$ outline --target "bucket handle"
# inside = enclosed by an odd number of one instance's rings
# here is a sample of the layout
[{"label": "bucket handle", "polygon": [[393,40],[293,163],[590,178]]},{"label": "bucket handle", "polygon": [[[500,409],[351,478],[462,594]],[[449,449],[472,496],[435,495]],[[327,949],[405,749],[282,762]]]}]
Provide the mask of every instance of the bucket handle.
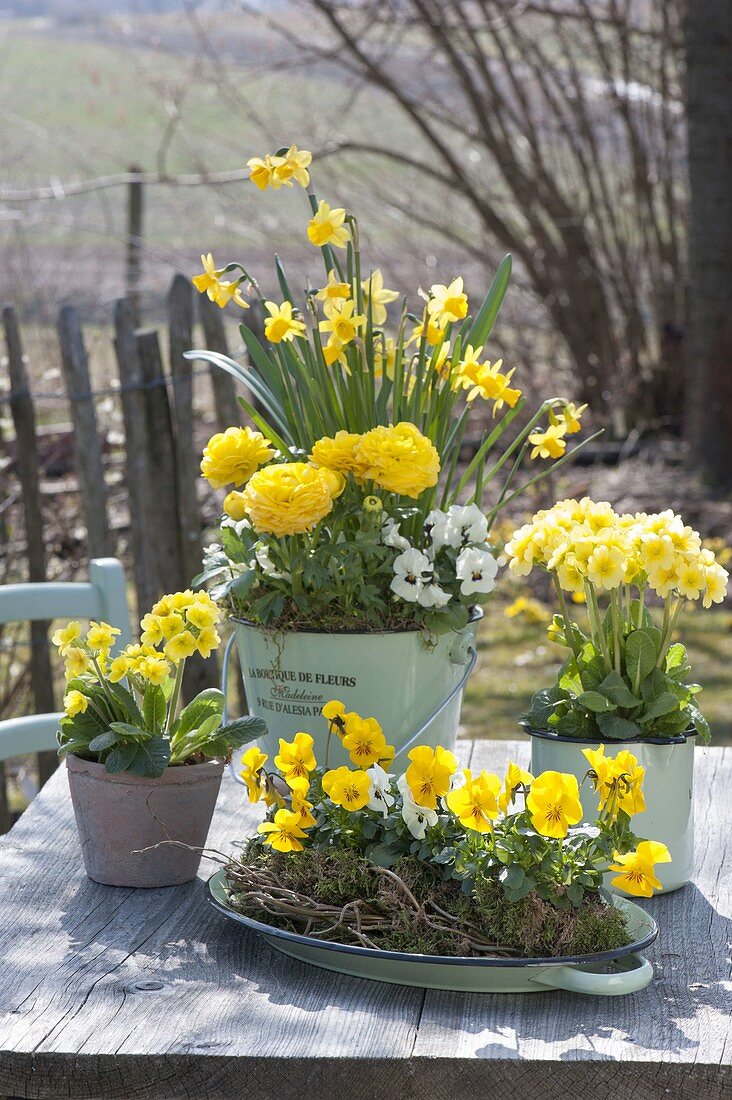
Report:
[{"label": "bucket handle", "polygon": [[594,969],[590,966],[578,967],[570,965],[553,967],[532,978],[532,982],[549,988],[558,989],[589,995],[619,996],[637,992],[646,987],[653,977],[653,966],[641,953],[634,953],[625,957],[614,960],[606,967]]},{"label": "bucket handle", "polygon": [[[466,654],[468,658],[465,668],[459,681],[437,707],[396,753],[394,759],[398,758],[417,741],[453,700],[464,688],[477,662],[477,649],[472,645],[467,647]],[[227,692],[229,668],[232,648],[235,641],[236,634],[232,632],[225,646],[222,662],[221,688],[224,698],[223,723],[228,722],[228,713]],[[229,771],[233,778],[241,784],[245,785],[232,763],[229,767]]]}]

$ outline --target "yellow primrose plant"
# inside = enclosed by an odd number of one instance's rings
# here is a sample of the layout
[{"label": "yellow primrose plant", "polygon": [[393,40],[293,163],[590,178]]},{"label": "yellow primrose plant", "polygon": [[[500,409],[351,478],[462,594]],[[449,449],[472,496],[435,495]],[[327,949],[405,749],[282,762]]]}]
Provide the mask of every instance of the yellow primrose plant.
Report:
[{"label": "yellow primrose plant", "polygon": [[213,758],[229,758],[232,752],[267,731],[263,720],[248,716],[223,725],[224,698],[220,690],[206,689],[181,709],[179,705],[185,660],[196,652],[207,658],[221,643],[217,628],[221,612],[207,593],[187,591],[164,595],[141,620],[141,643],[129,645],[114,657],[109,656],[119,630],[105,623],[92,622],[85,633],[75,620],[55,632],[52,638],[65,662],[66,691],[64,697],[65,716],[61,720],[58,734],[59,756],[69,754],[104,764],[108,774],[124,772],[146,777],[159,777],[168,766],[196,763]]},{"label": "yellow primrose plant", "polygon": [[[549,637],[569,651],[554,686],[536,693],[526,720],[532,730],[555,730],[558,734],[600,740],[627,740],[639,737],[671,737],[695,729],[702,739],[709,739],[709,727],[694,699],[701,688],[689,680],[690,670],[685,646],[674,638],[685,603],[701,602],[705,609],[725,598],[729,574],[703,544],[698,533],[670,510],[657,514],[618,515],[607,502],[564,500],[537,514],[513,534],[506,547],[511,572],[526,577],[536,565],[552,575],[561,611],[549,626]],[[584,631],[570,613],[568,598],[586,602],[588,628]],[[649,609],[649,596],[663,603],[657,626]]]},{"label": "yellow primrose plant", "polygon": [[[385,285],[381,270],[368,265],[362,255],[358,222],[350,212],[316,197],[310,182],[311,153],[293,146],[249,161],[252,183],[262,191],[298,186],[304,190],[311,215],[303,239],[320,252],[325,274],[298,296],[292,289],[278,257],[275,262],[279,291],[277,300],[264,299],[254,275],[238,261],[217,267],[210,253],[202,257],[203,271],[192,280],[198,290],[222,307],[231,302],[247,308],[246,294],[260,299],[265,315],[263,344],[245,322],[240,326],[250,365],[210,351],[190,352],[230,373],[249,390],[256,403],[240,398],[252,424],[216,433],[204,450],[201,471],[214,489],[226,489],[221,544],[208,553],[199,582],[215,581],[215,596],[262,624],[396,627],[423,626],[434,632],[464,626],[471,610],[493,587],[495,560],[487,536],[498,510],[569,457],[568,439],[580,429],[581,409],[562,398],[547,399],[530,417],[525,415],[525,399],[501,360],[490,361],[485,348],[510,278],[510,257],[503,261],[484,300],[473,310],[460,276],[433,285],[410,303]],[[488,425],[473,457],[462,467],[460,458],[472,410],[479,408]],[[551,463],[522,481],[524,459]],[[482,505],[489,489],[492,504],[486,515]]]},{"label": "yellow primrose plant", "polygon": [[630,751],[606,758],[603,746],[585,751],[587,771],[583,780],[597,792],[598,808],[595,823],[584,823],[576,776],[549,770],[535,777],[512,762],[504,777],[460,767],[452,751],[420,744],[410,751],[402,771],[395,775],[394,752],[377,720],[348,711],[335,699],[322,709],[330,731],[348,751],[351,764],[331,769],[315,760],[313,736],[300,731],[290,743],[282,739],[273,761],[256,746],[243,753],[241,775],[252,803],[263,802],[267,815],[241,857],[229,862],[227,872],[231,905],[255,919],[296,931],[372,947],[443,954],[580,954],[629,943],[623,914],[607,904],[600,892],[606,872],[612,873],[612,884],[634,896],[649,897],[660,887],[654,866],[671,858],[664,844],[635,838],[630,819],[645,809],[643,791],[644,770]]}]

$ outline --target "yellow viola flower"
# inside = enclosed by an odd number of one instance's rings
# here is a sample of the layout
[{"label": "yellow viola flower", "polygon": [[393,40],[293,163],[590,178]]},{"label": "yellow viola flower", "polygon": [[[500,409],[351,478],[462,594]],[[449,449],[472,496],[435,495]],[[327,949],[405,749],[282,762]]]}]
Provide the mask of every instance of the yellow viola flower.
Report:
[{"label": "yellow viola flower", "polygon": [[272,184],[274,171],[273,158],[268,154],[264,158],[256,157],[250,158],[247,162],[247,166],[250,170],[250,179],[255,185],[259,189],[263,191]]},{"label": "yellow viola flower", "polygon": [[256,470],[274,456],[274,452],[263,434],[248,427],[230,427],[221,433],[217,433],[210,438],[204,449],[200,466],[202,475],[214,489],[220,489],[232,483],[237,488],[245,484]]},{"label": "yellow viola flower", "polygon": [[430,291],[431,296],[427,304],[427,312],[437,326],[443,329],[447,323],[459,321],[466,317],[468,309],[468,300],[463,288],[463,277],[458,277],[448,286],[441,284],[435,284],[431,286]]},{"label": "yellow viola flower", "polygon": [[258,832],[266,837],[263,843],[278,851],[285,853],[303,851],[302,839],[306,837],[306,833],[299,823],[299,814],[283,808],[277,811],[273,821],[265,821],[258,826]]},{"label": "yellow viola flower", "polygon": [[422,434],[415,425],[407,422],[401,422],[394,426],[379,426],[364,434],[357,447],[356,456],[362,470],[361,477],[363,481],[372,481],[382,489],[415,499],[425,490],[436,485],[440,470],[439,454],[430,440]]},{"label": "yellow viola flower", "polygon": [[86,712],[89,702],[88,697],[78,690],[71,690],[64,695],[63,702],[65,712],[69,717],[73,717],[78,714]]},{"label": "yellow viola flower", "polygon": [[498,800],[498,804],[499,808],[504,815],[507,814],[510,806],[514,800],[516,792],[521,785],[529,786],[533,781],[534,777],[530,772],[520,767],[513,762],[509,762],[504,783],[503,789]]},{"label": "yellow viola flower", "polygon": [[638,844],[636,851],[621,855],[617,850],[614,854],[614,860],[609,869],[618,873],[611,881],[611,885],[620,889],[634,896],[650,898],[655,890],[661,889],[661,884],[655,873],[655,864],[671,862],[670,853],[664,844],[654,841],[643,841]]},{"label": "yellow viola flower", "polygon": [[316,292],[315,297],[318,301],[322,302],[325,314],[329,316],[332,309],[351,297],[351,287],[349,283],[339,281],[334,270],[331,269],[328,273],[328,280],[326,286]]},{"label": "yellow viola flower", "polygon": [[498,815],[498,797],[501,787],[499,776],[482,771],[474,780],[470,769],[464,769],[465,784],[448,793],[445,799],[447,806],[458,818],[464,828],[480,832],[488,832],[492,830],[492,822]]},{"label": "yellow viola flower", "polygon": [[86,645],[93,650],[108,650],[113,646],[115,637],[121,635],[121,630],[103,622],[90,621],[89,629],[86,638]]},{"label": "yellow viola flower", "polygon": [[199,633],[196,640],[196,647],[199,654],[203,657],[207,659],[216,648],[220,645],[221,639],[219,635],[213,626],[205,626]]},{"label": "yellow viola flower", "polygon": [[260,750],[256,745],[244,751],[241,759],[242,767],[240,774],[247,787],[250,803],[258,803],[265,793],[265,786],[263,778],[263,772],[264,766],[268,759],[268,755]]},{"label": "yellow viola flower", "polygon": [[286,463],[263,468],[253,475],[243,493],[245,510],[253,526],[258,533],[272,534],[278,537],[310,531],[321,520],[332,511],[334,499],[343,491],[345,480],[339,472],[305,463]]},{"label": "yellow viola flower", "polygon": [[405,778],[416,804],[435,810],[438,798],[445,796],[449,790],[451,778],[457,770],[457,761],[452,753],[440,746],[433,749],[428,746],[419,746],[409,752],[408,757],[411,762],[405,773]]},{"label": "yellow viola flower", "polygon": [[348,725],[347,732],[342,741],[343,746],[349,753],[350,759],[356,767],[367,768],[385,757],[388,747],[381,727],[375,718],[362,718],[355,714],[352,720]]},{"label": "yellow viola flower", "polygon": [[565,430],[568,435],[574,434],[579,431],[581,427],[580,418],[587,408],[587,404],[583,404],[577,407],[571,402],[567,402],[557,417],[558,421],[565,426]]},{"label": "yellow viola flower", "polygon": [[344,704],[338,700],[331,700],[322,707],[321,713],[330,723],[339,719],[343,719],[346,712]]},{"label": "yellow viola flower", "polygon": [[362,469],[362,465],[356,457],[356,450],[362,438],[360,434],[339,430],[334,437],[323,437],[314,444],[309,458],[314,465],[345,473],[351,472],[360,476]]},{"label": "yellow viola flower", "polygon": [[592,769],[589,774],[594,786],[600,797],[598,809],[607,811],[612,820],[616,819],[618,810],[622,810],[630,816],[643,812],[646,808],[642,787],[646,769],[639,765],[636,757],[629,750],[622,750],[613,757],[605,757],[605,745],[601,745],[596,749],[587,749],[582,751]]},{"label": "yellow viola flower", "polygon": [[52,642],[59,650],[62,656],[65,656],[66,651],[80,638],[82,632],[80,625],[77,621],[71,621],[63,628],[57,629],[52,636]]},{"label": "yellow viola flower", "polygon": [[359,810],[365,807],[370,800],[371,794],[371,780],[365,771],[354,771],[345,766],[327,771],[322,779],[323,789],[332,802],[352,812]]},{"label": "yellow viola flower", "polygon": [[314,807],[312,803],[307,800],[307,796],[309,788],[309,781],[304,778],[292,780],[290,785],[291,789],[291,808],[294,813],[298,814],[300,827],[307,829],[316,824],[316,820],[312,812]]},{"label": "yellow viola flower", "polygon": [[579,790],[576,776],[554,771],[545,771],[532,782],[526,801],[527,808],[530,812],[532,825],[540,835],[561,839],[567,836],[569,826],[581,821],[583,812],[579,797]]},{"label": "yellow viola flower", "polygon": [[383,325],[387,319],[386,305],[396,300],[399,296],[399,292],[384,287],[383,276],[379,269],[375,269],[369,278],[362,281],[362,287],[364,298],[364,309],[367,316],[369,311],[369,303],[371,307],[372,324],[377,325]]},{"label": "yellow viola flower", "polygon": [[285,302],[278,306],[275,302],[266,301],[265,306],[270,315],[264,322],[264,329],[265,337],[272,343],[279,343],[285,341],[292,341],[295,336],[303,336],[306,331],[306,326],[303,321],[293,317],[293,306],[291,302]]},{"label": "yellow viola flower", "polygon": [[620,547],[605,544],[601,544],[596,548],[587,561],[587,577],[597,587],[608,591],[618,587],[623,583],[625,566],[625,554]]},{"label": "yellow viola flower", "polygon": [[171,637],[164,648],[164,655],[171,663],[175,664],[190,657],[197,649],[197,642],[196,638],[192,632],[185,630]]},{"label": "yellow viola flower", "polygon": [[316,759],[313,751],[314,741],[311,735],[303,732],[298,732],[291,743],[279,738],[279,753],[274,759],[274,763],[289,786],[293,780],[304,778],[309,779],[309,773],[316,768]]},{"label": "yellow viola flower", "polygon": [[79,647],[69,646],[62,651],[65,658],[65,675],[68,680],[82,675],[92,667],[91,661],[87,653]]},{"label": "yellow viola flower", "polygon": [[543,431],[538,431],[529,435],[529,442],[532,446],[531,459],[539,457],[543,459],[557,459],[564,454],[566,447],[566,425],[562,423],[551,424]]},{"label": "yellow viola flower", "polygon": [[169,662],[160,656],[154,657],[145,657],[140,661],[136,670],[141,677],[151,683],[160,686],[164,684],[168,678],[171,670]]},{"label": "yellow viola flower", "polygon": [[359,330],[366,324],[366,317],[362,314],[355,314],[356,303],[349,299],[340,304],[334,303],[328,314],[327,318],[319,323],[319,331],[329,333],[342,347],[354,340]]},{"label": "yellow viola flower", "polygon": [[637,758],[628,750],[622,750],[615,756],[615,767],[618,778],[618,807],[630,816],[646,811],[646,806],[642,788],[645,775],[645,768],[638,764]]},{"label": "yellow viola flower", "polygon": [[331,208],[326,201],[320,199],[317,212],[311,220],[308,227],[307,234],[309,239],[314,246],[321,247],[328,245],[333,245],[340,248],[345,248],[351,237],[350,229],[343,224],[345,220],[346,212],[344,208]]}]

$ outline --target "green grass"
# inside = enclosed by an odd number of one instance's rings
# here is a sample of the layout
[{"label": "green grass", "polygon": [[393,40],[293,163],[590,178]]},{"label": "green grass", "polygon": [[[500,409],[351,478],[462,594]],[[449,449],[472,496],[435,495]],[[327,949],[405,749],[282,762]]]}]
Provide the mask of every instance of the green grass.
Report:
[{"label": "green grass", "polygon": [[[521,734],[516,720],[527,711],[532,693],[550,685],[563,658],[564,650],[546,640],[546,625],[519,618],[510,619],[505,616],[506,602],[499,599],[489,604],[479,630],[479,661],[467,688],[463,708],[462,718],[467,736],[473,738],[513,739]],[[710,611],[695,610],[683,616],[681,638],[687,646],[694,676],[704,686],[698,701],[711,726],[713,744],[732,744],[732,713],[730,705],[730,668],[732,664],[732,611],[715,609]]]}]

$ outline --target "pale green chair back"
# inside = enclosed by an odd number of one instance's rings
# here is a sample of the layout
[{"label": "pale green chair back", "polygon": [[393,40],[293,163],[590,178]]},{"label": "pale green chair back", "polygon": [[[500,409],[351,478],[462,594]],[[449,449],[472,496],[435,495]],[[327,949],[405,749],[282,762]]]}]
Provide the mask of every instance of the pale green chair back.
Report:
[{"label": "pale green chair back", "polygon": [[[0,623],[62,619],[88,619],[103,620],[121,630],[113,650],[121,648],[130,642],[130,621],[127,603],[124,571],[120,562],[114,558],[92,559],[89,569],[89,582],[54,582],[5,585],[0,588]],[[57,748],[56,733],[62,712],[19,717],[0,722],[0,761],[11,757]]]}]

